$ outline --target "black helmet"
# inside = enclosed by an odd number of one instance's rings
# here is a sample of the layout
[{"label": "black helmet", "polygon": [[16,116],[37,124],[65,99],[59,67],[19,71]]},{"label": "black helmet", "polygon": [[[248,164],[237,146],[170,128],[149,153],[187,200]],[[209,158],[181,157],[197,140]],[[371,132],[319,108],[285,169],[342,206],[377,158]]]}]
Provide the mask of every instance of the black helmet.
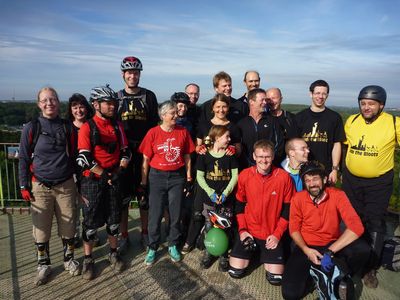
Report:
[{"label": "black helmet", "polygon": [[326,174],[325,168],[323,164],[315,160],[311,161],[308,161],[302,164],[300,168],[299,174],[301,179],[303,182],[304,184],[304,177],[306,174],[319,175],[323,178],[327,175]]},{"label": "black helmet", "polygon": [[121,63],[121,71],[133,70],[137,70],[142,71],[143,69],[142,63],[141,62],[138,58],[131,56],[124,58]]},{"label": "black helmet", "polygon": [[190,100],[188,95],[186,93],[182,92],[176,92],[171,96],[170,100],[175,102],[178,103],[183,103],[188,105],[190,104]]},{"label": "black helmet", "polygon": [[375,100],[379,102],[384,105],[385,105],[387,96],[386,93],[385,89],[379,86],[375,85],[371,85],[364,87],[360,92],[358,97],[358,101],[359,101],[363,99],[368,99]]},{"label": "black helmet", "polygon": [[91,90],[90,98],[91,102],[98,101],[114,101],[118,100],[117,93],[116,95],[115,91],[110,88],[108,84],[106,86],[102,86],[96,87]]}]

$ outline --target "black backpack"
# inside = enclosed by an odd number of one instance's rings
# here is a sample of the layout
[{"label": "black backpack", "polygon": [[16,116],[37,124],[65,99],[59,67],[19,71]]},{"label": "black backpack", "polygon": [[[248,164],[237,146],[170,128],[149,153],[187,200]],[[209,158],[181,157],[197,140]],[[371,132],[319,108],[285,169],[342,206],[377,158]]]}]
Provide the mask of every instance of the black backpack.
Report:
[{"label": "black backpack", "polygon": [[90,131],[90,141],[92,149],[97,145],[104,147],[107,151],[110,154],[114,153],[117,148],[118,143],[120,143],[121,139],[121,133],[117,122],[115,119],[111,119],[112,124],[114,128],[117,138],[117,142],[109,143],[104,143],[101,141],[100,132],[93,119],[89,119],[87,122],[89,123]]}]

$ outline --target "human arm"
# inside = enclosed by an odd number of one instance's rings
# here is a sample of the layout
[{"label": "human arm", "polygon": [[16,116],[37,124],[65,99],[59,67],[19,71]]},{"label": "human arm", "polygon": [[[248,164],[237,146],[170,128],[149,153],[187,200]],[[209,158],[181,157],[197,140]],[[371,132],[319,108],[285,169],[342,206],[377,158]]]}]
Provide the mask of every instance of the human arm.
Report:
[{"label": "human arm", "polygon": [[331,152],[332,158],[332,169],[329,174],[328,181],[334,184],[337,182],[338,176],[338,170],[337,168],[339,167],[342,149],[341,146],[341,142],[335,142],[333,146],[332,153]]},{"label": "human arm", "polygon": [[357,234],[351,230],[347,228],[345,230],[337,240],[327,248],[332,251],[334,253],[336,253],[354,241],[360,237]]},{"label": "human arm", "polygon": [[238,181],[238,168],[235,168],[231,170],[231,178],[228,184],[224,190],[223,193],[225,196],[229,196],[235,187]]},{"label": "human arm", "polygon": [[147,186],[148,184],[148,176],[150,165],[150,158],[143,154],[143,158],[141,172],[141,180],[140,185],[143,186]]}]

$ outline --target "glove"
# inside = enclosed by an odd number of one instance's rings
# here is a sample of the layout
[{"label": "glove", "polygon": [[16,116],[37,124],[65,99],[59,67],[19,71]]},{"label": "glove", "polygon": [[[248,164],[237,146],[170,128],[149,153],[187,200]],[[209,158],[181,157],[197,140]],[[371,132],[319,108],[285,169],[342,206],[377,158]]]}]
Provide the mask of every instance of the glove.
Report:
[{"label": "glove", "polygon": [[217,202],[219,198],[217,194],[215,192],[209,196],[212,202],[215,203]]},{"label": "glove", "polygon": [[241,242],[244,249],[247,251],[251,252],[256,250],[257,249],[257,245],[255,241],[252,237],[248,236]]},{"label": "glove", "polygon": [[326,252],[325,252],[321,260],[321,267],[324,272],[329,273],[332,269],[334,265],[334,264],[333,260],[332,262],[333,252],[329,250]]},{"label": "glove", "polygon": [[226,154],[229,156],[232,156],[236,154],[236,150],[235,146],[231,145],[229,145],[226,150]]},{"label": "glove", "polygon": [[23,199],[28,202],[32,200],[33,198],[29,190],[28,190],[24,188],[25,189],[21,189],[21,194]]},{"label": "glove", "polygon": [[148,199],[148,186],[143,184],[140,184],[140,185],[136,190],[137,199],[139,207],[140,208],[144,210],[148,210],[149,206]]},{"label": "glove", "polygon": [[194,184],[193,186],[193,181],[189,181],[187,180],[184,185],[184,187],[183,191],[187,198],[189,196],[193,193]]},{"label": "glove", "polygon": [[221,203],[224,203],[226,200],[226,195],[222,193],[219,199],[220,204]]}]

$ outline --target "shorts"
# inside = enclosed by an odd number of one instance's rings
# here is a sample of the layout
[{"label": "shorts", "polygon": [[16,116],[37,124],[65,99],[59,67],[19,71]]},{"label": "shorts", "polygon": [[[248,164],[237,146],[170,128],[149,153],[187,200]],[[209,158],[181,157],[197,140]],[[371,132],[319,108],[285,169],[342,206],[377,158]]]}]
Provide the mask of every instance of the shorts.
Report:
[{"label": "shorts", "polygon": [[249,260],[259,251],[260,257],[260,263],[275,264],[284,264],[283,249],[281,241],[280,241],[275,249],[265,249],[265,240],[254,238],[257,245],[257,250],[253,252],[249,251],[246,251],[243,247],[238,235],[235,240],[233,248],[230,254],[230,256],[237,258]]},{"label": "shorts", "polygon": [[81,195],[88,200],[88,204],[83,204],[83,226],[87,229],[96,229],[103,226],[105,224],[119,224],[121,217],[121,201],[119,193],[119,184],[117,183],[112,186],[106,185],[97,179],[93,179],[88,177],[83,177],[81,183]]}]

